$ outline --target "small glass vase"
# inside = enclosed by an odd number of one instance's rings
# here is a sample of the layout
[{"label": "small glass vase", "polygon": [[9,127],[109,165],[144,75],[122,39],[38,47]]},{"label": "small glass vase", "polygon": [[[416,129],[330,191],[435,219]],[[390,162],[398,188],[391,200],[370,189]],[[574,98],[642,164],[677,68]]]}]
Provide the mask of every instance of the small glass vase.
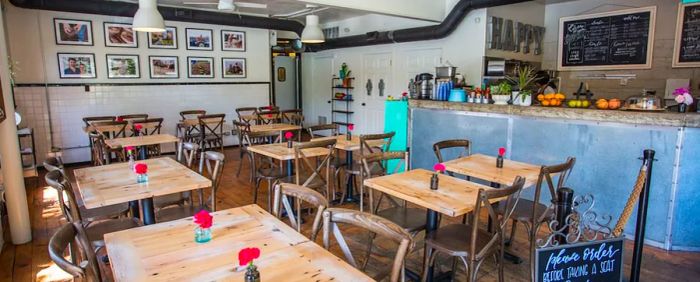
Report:
[{"label": "small glass vase", "polygon": [[145,174],[136,174],[136,177],[137,183],[147,183],[148,181],[148,175],[144,173]]},{"label": "small glass vase", "polygon": [[679,105],[678,103],[678,112],[681,113],[686,113],[687,111],[688,105],[684,103],[680,103]]},{"label": "small glass vase", "polygon": [[249,265],[246,270],[245,277],[245,282],[260,282],[260,274],[255,265]]},{"label": "small glass vase", "polygon": [[212,237],[212,235],[211,228],[206,228],[196,227],[194,232],[195,242],[200,243],[205,243],[210,241]]}]

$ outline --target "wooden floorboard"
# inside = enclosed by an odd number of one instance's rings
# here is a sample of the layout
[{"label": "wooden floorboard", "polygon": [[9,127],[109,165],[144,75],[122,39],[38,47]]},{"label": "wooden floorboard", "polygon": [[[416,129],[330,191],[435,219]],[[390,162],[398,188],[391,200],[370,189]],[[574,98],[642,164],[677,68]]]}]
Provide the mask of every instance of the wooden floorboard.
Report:
[{"label": "wooden floorboard", "polygon": [[[66,281],[68,277],[50,261],[47,250],[48,241],[51,235],[63,222],[55,191],[44,184],[42,171],[39,179],[27,181],[27,193],[31,215],[33,242],[15,246],[10,243],[9,230],[5,233],[6,243],[0,255],[0,282],[9,281]],[[697,281],[700,276],[700,253],[684,252],[668,252],[652,247],[645,247],[642,274],[642,281]],[[249,181],[249,162],[245,161],[240,177],[236,177],[239,160],[238,149],[226,149],[226,162],[222,181],[217,194],[217,209],[224,209],[246,205],[252,203],[252,185]],[[388,269],[393,256],[394,245],[387,240],[379,238],[375,241],[376,247],[366,270],[371,276]],[[369,239],[369,235],[355,228],[342,228],[351,249],[361,255]],[[528,281],[528,264],[527,259],[524,264],[516,265],[506,262],[505,271],[506,281]],[[486,260],[479,273],[479,281],[497,281],[497,272],[492,260]],[[410,269],[419,270],[422,266],[422,235],[418,235],[418,249],[410,255],[407,264]],[[527,247],[523,228],[519,228],[518,234],[512,249],[518,255],[527,258]],[[629,264],[631,260],[632,242],[626,242],[624,258],[625,266],[625,273],[629,273]],[[267,204],[267,188],[263,183],[257,203],[264,208]],[[439,258],[440,265],[446,270],[451,264],[451,259]],[[460,266],[458,270],[458,281],[464,281],[464,269]],[[302,233],[308,236],[311,219],[309,217]],[[331,251],[342,258],[342,253],[337,245],[333,245]],[[443,218],[443,224],[459,221],[457,219]],[[344,207],[357,209],[357,205],[347,204]],[[68,172],[71,176],[73,167],[69,167]]]}]

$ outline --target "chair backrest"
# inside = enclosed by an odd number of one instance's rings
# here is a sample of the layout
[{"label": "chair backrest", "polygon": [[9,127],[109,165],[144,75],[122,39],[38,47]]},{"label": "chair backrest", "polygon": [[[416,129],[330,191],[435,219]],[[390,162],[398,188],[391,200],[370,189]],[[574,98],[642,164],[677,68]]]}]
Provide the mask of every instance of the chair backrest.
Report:
[{"label": "chair backrest", "polygon": [[282,119],[281,114],[278,110],[260,110],[256,112],[257,119],[257,123],[262,124],[281,123]]},{"label": "chair backrest", "polygon": [[[294,145],[295,165],[295,183],[298,185],[307,186],[316,179],[322,181],[328,192],[330,176],[330,162],[331,162],[337,140],[333,139],[327,140],[298,143]],[[325,154],[320,156],[307,156],[304,150],[312,149],[314,148],[325,148],[329,151]],[[306,171],[312,174],[306,179],[304,183],[301,183],[301,175]]]},{"label": "chair backrest", "polygon": [[471,155],[471,141],[464,139],[453,139],[451,140],[446,140],[440,141],[434,144],[433,145],[433,149],[437,159],[439,163],[445,162],[446,161],[443,155],[443,150],[455,148],[455,149],[459,149],[459,154],[457,158],[459,158]]},{"label": "chair backrest", "polygon": [[82,223],[82,219],[79,208],[76,201],[75,195],[70,182],[65,174],[59,170],[49,171],[45,176],[45,180],[48,185],[57,190],[58,200],[61,210],[65,217],[70,222]]},{"label": "chair backrest", "polygon": [[218,138],[223,138],[223,125],[225,118],[225,114],[211,114],[207,115],[202,115],[198,117],[199,125],[201,129],[201,137],[203,138],[208,135],[212,135]]},{"label": "chair backrest", "polygon": [[[83,226],[79,223],[71,223],[69,222],[60,227],[50,238],[48,246],[48,251],[51,259],[58,267],[70,274],[75,278],[80,278],[86,281],[102,281],[106,279],[103,277],[98,264],[97,257],[88,239]],[[82,263],[75,254],[77,251],[75,245],[79,248],[83,258],[86,263]],[[71,261],[67,260],[63,254],[69,249],[71,253]]]},{"label": "chair backrest", "polygon": [[[311,240],[315,241],[317,234],[312,231],[318,231],[321,223],[323,210],[329,206],[328,200],[318,192],[312,189],[299,185],[288,183],[279,183],[275,185],[274,194],[273,214],[280,219],[282,209],[285,210],[290,221],[291,226],[301,233],[301,221],[300,223],[302,209],[301,208],[302,202],[308,203],[317,209],[312,228]],[[289,197],[297,199],[293,203],[297,206],[293,210]]]},{"label": "chair backrest", "polygon": [[[541,192],[543,184],[546,185],[549,191],[552,202],[556,202],[556,190],[563,187],[575,164],[576,159],[573,157],[568,157],[565,163],[548,166],[542,166],[535,186],[535,195],[533,201],[536,206],[538,204],[541,196]],[[537,209],[533,207],[533,220],[536,220],[541,223],[547,213],[537,214]],[[558,175],[558,180],[556,185],[554,184],[553,175]]]},{"label": "chair backrest", "polygon": [[[225,164],[225,157],[223,153],[212,151],[202,152],[200,159],[199,168],[199,173],[205,176],[209,177],[212,183],[211,190],[210,202],[209,204],[212,212],[216,210],[216,193],[222,177],[224,162]],[[202,203],[203,198],[200,193],[200,206],[204,205],[203,201]]]},{"label": "chair backrest", "polygon": [[64,170],[64,165],[61,159],[56,157],[48,157],[43,163],[44,168],[48,171],[53,171],[58,170],[63,172]]},{"label": "chair backrest", "polygon": [[187,111],[182,111],[178,114],[181,116],[181,120],[194,119],[195,119],[199,116],[207,114],[205,110],[185,110]]},{"label": "chair backrest", "polygon": [[335,136],[339,135],[339,128],[338,124],[324,124],[320,125],[317,125],[308,127],[307,130],[311,138],[326,137],[317,133],[319,132],[324,132],[328,131],[330,133],[326,136]]},{"label": "chair backrest", "polygon": [[128,125],[129,121],[102,121],[100,122],[92,122],[91,124],[94,126],[98,126],[102,128],[107,129],[100,132],[108,139],[115,138],[121,138],[126,137],[126,129]]},{"label": "chair backrest", "polygon": [[283,122],[296,125],[302,125],[304,120],[303,111],[300,109],[291,109],[289,110],[283,110],[281,113]]},{"label": "chair backrest", "polygon": [[269,111],[273,110],[275,111],[279,111],[279,107],[274,105],[267,105],[269,106],[264,106],[258,107],[258,111]]},{"label": "chair backrest", "polygon": [[[362,156],[361,161],[360,185],[364,186],[364,180],[371,178],[395,173],[399,171],[403,166],[407,164],[408,153],[401,151],[391,151],[389,152],[378,152],[365,155]],[[374,193],[377,192],[373,189],[368,189],[369,199],[369,205],[371,213],[375,214],[381,204],[381,200],[384,199],[385,193],[381,193],[379,199],[375,205],[374,200]],[[391,168],[387,164],[392,160],[398,161]],[[399,205],[393,198],[389,197],[394,207]],[[406,205],[406,201],[402,201],[404,206]],[[365,208],[361,206],[361,212]],[[375,169],[377,166],[379,170]]]},{"label": "chair backrest", "polygon": [[136,125],[141,125],[141,129],[137,134],[142,136],[149,135],[160,134],[160,133],[164,119],[162,118],[148,118],[143,120],[133,121],[131,129],[132,133],[132,136],[136,136]]},{"label": "chair backrest", "polygon": [[94,116],[92,117],[85,117],[82,119],[84,122],[85,126],[90,126],[92,122],[112,121],[115,121],[117,117],[113,116]]},{"label": "chair backrest", "polygon": [[378,216],[354,210],[339,208],[328,208],[323,213],[323,244],[326,249],[330,249],[330,233],[332,232],[342,251],[347,261],[356,268],[359,268],[338,226],[338,223],[346,224],[361,228],[378,235],[389,239],[399,244],[397,250],[392,266],[390,274],[390,282],[400,281],[404,279],[404,263],[406,255],[409,254],[414,244],[411,235],[396,223]]},{"label": "chair backrest", "polygon": [[238,117],[238,121],[249,124],[255,120],[257,118],[256,113],[259,110],[255,107],[240,107],[242,108],[238,108],[234,111],[236,111]]},{"label": "chair backrest", "polygon": [[240,113],[239,115],[239,120],[233,120],[233,124],[235,128],[235,133],[236,131],[239,143],[239,146],[243,147],[248,145],[250,144],[244,144],[245,135],[247,135],[250,131],[250,124],[249,122],[241,121],[240,118]]},{"label": "chair backrest", "polygon": [[178,152],[176,156],[177,161],[185,165],[192,170],[194,163],[195,158],[196,160],[196,154],[198,150],[198,145],[194,143],[190,142],[178,142]]},{"label": "chair backrest", "polygon": [[92,154],[93,166],[98,166],[105,165],[105,160],[108,156],[105,151],[106,147],[104,140],[105,136],[102,134],[95,132],[88,133],[90,140],[92,148]]},{"label": "chair backrest", "polygon": [[148,119],[149,115],[147,114],[129,114],[127,115],[121,115],[117,117],[117,120],[124,121],[130,121],[132,122],[137,121],[141,121],[147,119]]},{"label": "chair backrest", "polygon": [[[472,216],[471,235],[468,240],[469,244],[469,258],[471,261],[482,260],[490,253],[489,250],[495,247],[499,247],[504,231],[520,197],[520,193],[525,183],[525,178],[518,176],[510,187],[484,190],[483,188],[479,190],[474,209],[472,214],[478,216]],[[490,238],[487,238],[487,243],[479,250],[477,250],[477,243],[485,238],[478,238],[479,234],[479,222],[482,220],[480,215],[481,209],[486,209],[489,216],[493,221],[493,230],[490,234]],[[495,202],[499,200],[504,203],[504,213],[499,217],[495,207],[499,205],[491,205]]]},{"label": "chair backrest", "polygon": [[[361,155],[374,153],[379,152],[384,152],[389,150],[392,140],[396,132],[387,132],[389,133],[374,134],[360,135],[360,151],[359,151]],[[380,141],[380,144],[375,144],[371,141]]]}]

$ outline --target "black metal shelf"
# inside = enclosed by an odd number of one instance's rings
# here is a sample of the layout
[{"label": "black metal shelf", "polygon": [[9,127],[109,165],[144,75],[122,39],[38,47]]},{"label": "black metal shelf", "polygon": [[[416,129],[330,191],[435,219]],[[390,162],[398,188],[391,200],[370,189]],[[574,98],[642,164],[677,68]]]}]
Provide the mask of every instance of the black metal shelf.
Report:
[{"label": "black metal shelf", "polygon": [[[341,78],[335,77],[331,78],[334,80],[341,80]],[[348,77],[343,79],[349,79],[353,80],[356,78],[354,77]]]},{"label": "black metal shelf", "polygon": [[335,110],[331,111],[334,113],[350,114],[352,114],[355,112],[351,111]]},{"label": "black metal shelf", "polygon": [[342,101],[351,102],[355,100],[351,99],[334,99],[336,98],[332,99],[332,100],[337,101]]},{"label": "black metal shelf", "polygon": [[352,123],[342,122],[336,122],[338,121],[332,123],[336,124],[346,126],[350,125]]},{"label": "black metal shelf", "polygon": [[347,87],[339,86],[335,86],[331,88],[336,89],[354,89],[354,87]]}]

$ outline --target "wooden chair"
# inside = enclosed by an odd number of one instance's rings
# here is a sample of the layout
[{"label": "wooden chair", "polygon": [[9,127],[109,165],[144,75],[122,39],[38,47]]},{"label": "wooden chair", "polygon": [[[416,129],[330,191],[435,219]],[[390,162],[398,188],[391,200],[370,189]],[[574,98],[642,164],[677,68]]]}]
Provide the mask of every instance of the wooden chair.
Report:
[{"label": "wooden chair", "polygon": [[259,124],[266,124],[281,123],[282,119],[281,114],[279,110],[260,110],[256,112],[257,122]]},{"label": "wooden chair", "polygon": [[[332,194],[330,190],[331,175],[330,164],[333,158],[337,141],[336,139],[298,143],[293,146],[294,150],[294,176],[279,180],[288,183],[292,183],[313,189],[319,190],[328,197]],[[305,149],[324,148],[328,150],[327,154],[315,157],[306,156]]]},{"label": "wooden chair", "polygon": [[[100,132],[104,137],[104,139],[122,138],[126,137],[126,130],[128,125],[128,121],[108,121],[104,122],[93,122],[92,125],[103,127],[109,130]],[[119,161],[124,161],[125,159],[122,148],[111,148],[104,145],[103,150],[108,164],[114,157]]]},{"label": "wooden chair", "polygon": [[114,158],[118,161],[125,161],[126,157],[122,148],[116,148],[110,149],[105,143],[105,136],[96,132],[92,132],[87,134],[90,136],[92,151],[91,149],[93,163],[92,161],[92,166],[100,166],[105,165],[111,163],[112,159],[112,154],[114,154]]},{"label": "wooden chair", "polygon": [[[471,155],[471,141],[464,139],[453,139],[451,140],[444,140],[433,144],[433,150],[439,163],[447,161],[443,155],[443,151],[452,149],[457,150],[458,154],[456,158],[460,158],[465,157]],[[451,172],[447,172],[451,176],[455,175]]]},{"label": "wooden chair", "polygon": [[[374,153],[388,151],[395,133],[396,132],[390,132],[388,133],[360,135],[360,144],[359,155],[360,159],[354,161],[351,167],[343,166],[336,169],[335,178],[340,180],[339,174],[342,169],[345,175],[343,184],[344,183],[350,182],[352,177],[356,177],[360,175],[362,171],[362,166],[361,159],[363,155]],[[346,197],[346,190],[343,188],[343,194],[341,200],[341,204]],[[371,141],[381,141],[379,145],[371,145],[368,143],[375,143]],[[377,169],[374,165],[373,169]],[[364,195],[360,195],[360,197],[364,197]],[[339,183],[339,186],[343,183]],[[358,188],[358,185],[354,186]]]},{"label": "wooden chair", "polygon": [[[157,212],[161,209],[171,206],[182,206],[188,204],[192,205],[191,192],[184,192],[178,193],[154,197],[154,203],[155,211]],[[178,145],[178,150],[176,154],[176,160],[191,169],[193,169],[198,150],[198,145],[190,142],[180,142]]]},{"label": "wooden chair", "polygon": [[[329,206],[328,200],[315,190],[299,185],[288,183],[279,183],[275,185],[274,194],[273,216],[274,215],[279,218],[282,216],[281,212],[283,208],[290,222],[291,226],[295,228],[301,234],[301,221],[302,203],[305,202],[316,208],[316,213],[311,230],[314,231],[314,230],[318,231],[321,223],[323,211]],[[315,241],[317,234],[312,232],[310,237],[312,241]],[[295,203],[295,209],[292,209],[292,203]],[[297,200],[295,201],[290,201],[289,197]]]},{"label": "wooden chair", "polygon": [[242,107],[235,110],[237,114],[239,122],[247,124],[254,124],[257,117],[256,112],[259,110],[255,107]]},{"label": "wooden chair", "polygon": [[[83,121],[85,126],[88,127],[90,126],[92,122],[114,121],[116,120],[116,116],[94,116],[92,117],[86,117],[82,118]],[[89,143],[90,147],[91,152],[93,143],[91,138]],[[93,163],[95,162],[94,157],[94,155],[91,155],[91,160]]]},{"label": "wooden chair", "polygon": [[208,149],[213,149],[218,147],[223,154],[224,149],[223,136],[224,138],[223,126],[225,118],[225,114],[211,114],[209,115],[202,115],[198,117],[200,130],[200,133],[198,137],[198,143],[200,150],[204,151]]},{"label": "wooden chair", "polygon": [[185,141],[192,141],[194,137],[198,136],[200,132],[199,133],[200,128],[197,126],[189,126],[183,123],[186,120],[196,120],[198,117],[206,114],[206,110],[187,110],[185,111],[181,111],[179,114],[181,118],[180,122],[176,126],[176,137],[182,138]]},{"label": "wooden chair", "polygon": [[58,170],[62,172],[65,176],[64,165],[61,159],[57,157],[50,157],[45,160],[44,159],[43,165],[44,167],[48,172]]},{"label": "wooden chair", "polygon": [[[321,125],[311,126],[306,129],[311,137],[311,139],[316,138],[332,136],[338,136],[339,134],[339,126],[336,124],[323,124]],[[327,135],[323,135],[319,134],[320,132],[327,133],[329,134]]]},{"label": "wooden chair", "polygon": [[121,115],[117,117],[117,120],[130,122],[141,121],[147,119],[148,119],[149,115],[147,114],[130,114],[126,115]]},{"label": "wooden chair", "polygon": [[[332,232],[342,251],[348,263],[360,270],[364,270],[364,267],[359,266],[354,257],[338,226],[338,223],[346,224],[364,229],[370,232],[389,239],[399,244],[390,271],[388,271],[391,282],[401,281],[405,280],[404,264],[406,256],[410,253],[414,245],[410,234],[394,223],[388,220],[378,216],[354,210],[338,208],[328,208],[323,213],[323,244],[326,249],[330,249],[330,234]],[[381,273],[376,277],[372,277],[379,282],[387,273]],[[312,232],[316,234],[317,230]],[[366,257],[370,257],[369,253]],[[367,266],[367,263],[362,264]]]},{"label": "wooden chair", "polygon": [[58,198],[58,202],[64,215],[69,222],[82,224],[86,229],[87,238],[92,242],[95,242],[96,247],[104,246],[103,239],[104,234],[124,230],[141,226],[143,224],[137,219],[128,217],[112,218],[115,214],[120,215],[125,215],[124,209],[128,210],[128,205],[125,204],[93,209],[79,208],[75,194],[70,182],[64,174],[59,170],[55,170],[47,173],[45,177],[47,184],[57,190]]},{"label": "wooden chair", "polygon": [[258,107],[258,111],[278,111],[281,109],[277,106],[273,105],[268,105],[270,106],[264,106]]},{"label": "wooden chair", "polygon": [[[131,132],[132,136],[145,136],[159,134],[161,133],[162,124],[164,120],[163,118],[148,118],[143,120],[133,121],[132,123]],[[161,155],[161,145],[159,144],[152,145],[146,146],[147,158]],[[135,130],[137,125],[142,126],[140,131]]]},{"label": "wooden chair", "polygon": [[[495,255],[498,271],[498,281],[504,281],[503,257],[505,250],[504,230],[519,198],[522,189],[525,183],[525,179],[518,176],[510,187],[497,189],[479,190],[477,197],[470,224],[452,224],[441,227],[426,236],[426,250],[423,269],[422,282],[427,280],[427,269],[433,264],[438,253],[442,253],[452,257],[457,257],[463,262],[467,272],[467,281],[477,281],[477,275],[480,267],[486,258]],[[494,227],[492,231],[479,228],[481,219],[479,215],[482,209],[486,209],[489,216],[493,219]],[[499,217],[492,203],[499,200],[503,202],[505,213]]]},{"label": "wooden chair", "polygon": [[300,109],[292,109],[288,110],[285,110],[281,111],[282,118],[282,122],[297,125],[302,126],[304,121],[303,111]]},{"label": "wooden chair", "polygon": [[[111,277],[105,277],[107,272],[103,273],[100,269],[99,261],[95,252],[92,247],[82,226],[78,223],[73,223],[69,222],[61,226],[51,237],[49,241],[48,248],[49,255],[52,261],[60,268],[71,275],[75,278],[84,279],[84,281],[94,281],[99,282],[112,280]],[[70,251],[70,260],[66,260],[65,253]],[[82,254],[84,261],[78,258],[78,253]]]},{"label": "wooden chair", "polygon": [[239,158],[240,160],[236,175],[239,177],[242,168],[244,157],[247,157],[251,166],[250,180],[252,183],[253,179],[254,170],[252,166],[252,155],[247,151],[247,147],[251,145],[248,142],[248,137],[247,137],[250,132],[250,123],[248,122],[242,121],[241,115],[239,112],[239,120],[233,120],[235,134],[238,138],[239,150]]},{"label": "wooden chair", "polygon": [[[520,199],[515,207],[511,218],[512,222],[510,237],[507,243],[508,246],[514,241],[517,223],[522,223],[525,227],[527,231],[530,250],[530,258],[531,276],[534,280],[535,272],[534,266],[537,234],[541,224],[547,222],[554,211],[553,203],[557,202],[557,197],[556,190],[562,187],[570,174],[575,164],[575,158],[569,157],[564,163],[548,166],[542,166],[535,187],[534,196],[533,200]],[[542,187],[546,183],[550,196],[551,202],[548,206],[540,203]],[[499,215],[505,214],[505,206],[501,204],[496,211]],[[558,175],[558,180],[556,185],[554,185],[553,175]]]}]

